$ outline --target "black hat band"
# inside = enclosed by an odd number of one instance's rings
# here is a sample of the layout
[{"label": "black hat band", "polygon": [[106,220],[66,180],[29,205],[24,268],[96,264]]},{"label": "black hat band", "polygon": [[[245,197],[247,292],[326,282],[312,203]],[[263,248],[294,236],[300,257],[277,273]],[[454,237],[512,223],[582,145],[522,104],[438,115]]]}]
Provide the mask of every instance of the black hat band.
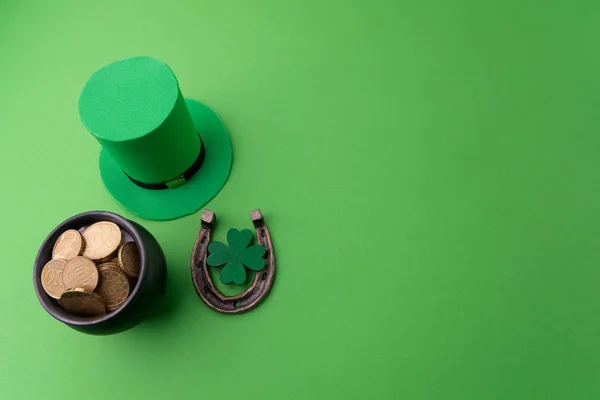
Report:
[{"label": "black hat band", "polygon": [[193,177],[193,176],[200,168],[203,163],[205,156],[205,147],[200,137],[199,136],[201,148],[197,158],[189,168],[183,173],[177,177],[167,182],[150,184],[141,182],[135,179],[130,176],[124,171],[125,175],[136,185],[145,189],[158,190],[168,189],[172,189],[180,186]]}]

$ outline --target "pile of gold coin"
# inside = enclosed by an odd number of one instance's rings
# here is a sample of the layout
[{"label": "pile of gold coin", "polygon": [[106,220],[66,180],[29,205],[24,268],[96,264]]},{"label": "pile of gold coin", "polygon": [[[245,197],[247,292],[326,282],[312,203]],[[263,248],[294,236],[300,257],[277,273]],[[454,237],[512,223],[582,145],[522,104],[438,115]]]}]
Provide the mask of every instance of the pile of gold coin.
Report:
[{"label": "pile of gold coin", "polygon": [[41,274],[42,285],[47,294],[58,301],[65,310],[75,315],[91,317],[98,316],[117,309],[126,301],[138,277],[140,265],[138,248],[134,242],[125,242],[119,226],[112,222],[102,221],[93,224],[81,231],[71,229],[63,232],[55,243],[52,252],[52,259],[44,267]]}]

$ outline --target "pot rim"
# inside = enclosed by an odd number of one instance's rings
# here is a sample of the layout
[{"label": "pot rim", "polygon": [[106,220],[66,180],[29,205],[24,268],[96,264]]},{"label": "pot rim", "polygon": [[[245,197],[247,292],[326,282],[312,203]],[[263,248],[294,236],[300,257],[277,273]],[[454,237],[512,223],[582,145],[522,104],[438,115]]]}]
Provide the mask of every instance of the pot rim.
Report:
[{"label": "pot rim", "polygon": [[[132,222],[117,214],[107,211],[89,211],[75,215],[56,226],[44,240],[39,249],[34,263],[33,276],[35,292],[40,303],[46,311],[56,319],[66,324],[76,326],[95,326],[116,318],[125,312],[134,301],[138,298],[147,275],[147,263],[146,248],[142,239]],[[47,247],[55,244],[50,242],[51,237],[55,242],[61,234],[68,229],[76,229],[75,226],[88,226],[95,222],[107,220],[115,223],[132,237],[138,247],[140,256],[140,269],[136,284],[126,300],[118,309],[97,317],[83,317],[70,314],[59,306],[56,300],[47,295],[42,286],[41,279],[42,268],[51,260],[42,259],[42,254],[48,251]],[[90,217],[100,218],[96,221],[85,223]]]}]

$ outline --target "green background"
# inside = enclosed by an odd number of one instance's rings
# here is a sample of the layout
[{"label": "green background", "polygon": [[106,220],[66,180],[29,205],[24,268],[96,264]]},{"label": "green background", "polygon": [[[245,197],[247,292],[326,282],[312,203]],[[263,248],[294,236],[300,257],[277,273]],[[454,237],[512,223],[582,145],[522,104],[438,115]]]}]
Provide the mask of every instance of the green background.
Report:
[{"label": "green background", "polygon": [[[160,398],[233,399],[598,399],[600,395],[600,158],[600,78],[600,6],[597,1],[359,0],[251,1],[2,1],[0,5],[0,136],[2,277],[0,281],[0,392],[2,399]],[[271,229],[278,262],[277,280],[268,300],[250,314],[223,317],[207,308],[193,291],[188,260],[199,226],[200,213],[167,223],[136,219],[115,204],[101,184],[97,166],[99,146],[78,121],[77,98],[89,75],[102,65],[133,55],[150,55],[167,62],[175,72],[185,95],[210,105],[230,128],[235,163],[225,189],[207,206],[219,216],[216,239],[223,239],[229,227],[251,227],[248,211],[260,207]],[[159,239],[170,264],[163,312],[130,331],[109,338],[79,334],[49,317],[36,300],[30,276],[38,246],[55,225],[78,212],[108,209],[141,222]]]}]

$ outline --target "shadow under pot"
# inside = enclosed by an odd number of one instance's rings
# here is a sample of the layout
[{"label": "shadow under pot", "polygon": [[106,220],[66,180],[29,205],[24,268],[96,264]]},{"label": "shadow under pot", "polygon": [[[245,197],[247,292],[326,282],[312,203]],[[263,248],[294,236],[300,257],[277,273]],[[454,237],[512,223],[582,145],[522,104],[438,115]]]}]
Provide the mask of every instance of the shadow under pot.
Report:
[{"label": "shadow under pot", "polygon": [[[157,308],[166,287],[167,269],[165,256],[159,244],[149,231],[140,225],[117,214],[104,211],[91,211],[74,216],[60,224],[51,232],[41,245],[34,264],[33,279],[36,295],[46,311],[56,319],[81,332],[92,334],[114,334],[131,328],[150,317]],[[116,307],[106,306],[107,311],[101,315],[93,316],[78,315],[65,309],[67,297],[63,295],[62,301],[56,298],[60,296],[53,293],[53,298],[49,295],[42,282],[42,270],[53,258],[53,250],[59,237],[68,230],[75,230],[81,233],[91,226],[100,222],[115,223],[121,232],[121,246],[125,243],[134,242],[139,252],[139,257],[136,261],[138,269],[135,278],[129,278],[129,292],[125,300]],[[123,266],[122,259],[119,254],[115,253],[102,260],[94,260],[93,265],[99,266],[99,285],[102,284],[103,269],[113,266],[115,270]],[[53,274],[50,278],[46,272],[46,287],[49,281],[62,279],[64,274]],[[85,244],[81,243],[83,254],[80,258],[85,262]],[[94,292],[92,301],[103,298]],[[64,292],[68,289],[79,289],[63,287]],[[108,271],[118,275],[117,271]],[[94,237],[95,241],[103,238]],[[89,295],[93,291],[89,290],[86,294]],[[62,266],[66,263],[58,261]]]}]

